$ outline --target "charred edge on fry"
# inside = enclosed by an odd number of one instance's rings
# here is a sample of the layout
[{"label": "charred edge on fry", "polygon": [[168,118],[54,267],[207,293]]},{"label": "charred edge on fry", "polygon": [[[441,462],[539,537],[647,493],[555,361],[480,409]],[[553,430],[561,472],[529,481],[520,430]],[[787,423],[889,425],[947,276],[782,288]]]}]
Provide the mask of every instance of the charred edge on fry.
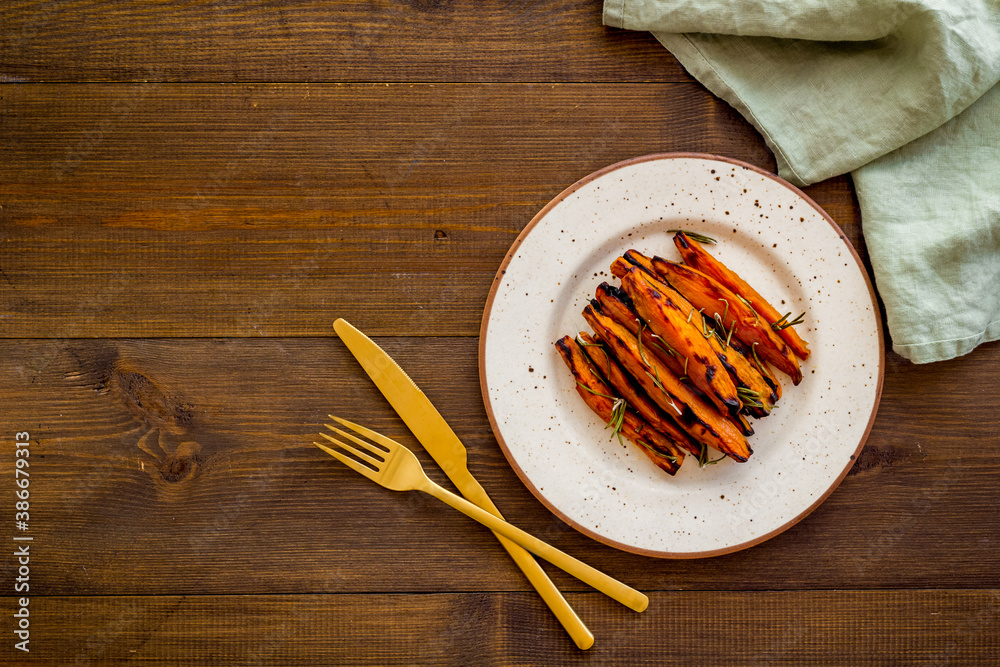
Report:
[{"label": "charred edge on fry", "polygon": [[754,435],[754,430],[748,419],[740,413],[734,417],[734,424],[740,431],[743,435],[748,437]]},{"label": "charred edge on fry", "polygon": [[[681,403],[684,407],[675,418],[680,423],[689,427],[696,425],[700,426],[707,432],[719,440],[724,440],[725,436],[711,426],[712,425],[699,418],[693,411],[688,404],[677,396],[665,390],[663,390],[666,395],[670,397],[672,401]],[[615,338],[622,347],[628,347],[627,342],[618,335],[613,333],[602,332],[602,338],[606,339],[609,336]],[[747,457],[730,454],[733,459],[742,462],[746,461]],[[586,308],[593,308],[597,313],[601,312],[598,304],[592,303]],[[748,455],[753,453],[752,447],[748,445]]]},{"label": "charred edge on fry", "polygon": [[628,263],[649,275],[659,280],[660,276],[647,265],[648,259],[643,256],[634,250],[629,250],[624,253],[623,257]]},{"label": "charred edge on fry", "polygon": [[[620,360],[616,357],[612,351],[603,346],[598,345],[601,354],[604,354],[608,362],[609,369],[615,366],[622,380],[633,395],[644,398],[645,402],[650,406],[650,410],[677,432],[669,432],[657,429],[651,420],[647,420],[655,430],[679,447],[695,455],[699,454],[702,444],[677,424],[675,418],[660,408],[653,399],[648,396],[645,389],[641,385],[621,364]],[[629,394],[622,388],[617,386],[609,374],[609,384],[627,398]],[[593,337],[594,341],[602,341],[600,334],[595,333]],[[645,417],[635,404],[640,416]],[[591,357],[591,361],[597,365],[596,360]]]},{"label": "charred edge on fry", "polygon": [[[629,323],[622,320],[642,322],[642,318],[638,314],[631,299],[624,290],[603,282],[597,291],[598,301],[591,300],[597,311],[631,330]],[[678,364],[681,356],[665,341],[647,329],[652,337],[656,340],[654,347],[664,354],[654,351],[664,362],[669,364],[673,358]],[[640,337],[643,331],[644,325],[640,325],[640,334],[636,337],[641,348],[645,344]],[[685,381],[684,376],[680,380]]]},{"label": "charred edge on fry", "polygon": [[603,281],[598,287],[598,289],[605,293],[609,297],[620,301],[633,312],[635,312],[634,304],[626,292],[621,288]]},{"label": "charred edge on fry", "polygon": [[[738,372],[727,356],[731,348],[732,354],[741,356],[747,366],[753,369],[753,365],[747,357],[749,351],[741,341],[730,336],[735,328],[735,321],[733,326],[722,345],[722,351],[717,351],[717,357],[732,378],[737,388],[751,389],[739,376]],[[742,406],[740,412],[758,418],[769,416],[770,412],[762,406],[747,406],[741,402]],[[768,400],[771,405],[775,404],[778,398],[773,386],[763,373],[758,373],[771,389]],[[717,337],[720,325],[717,319],[709,322]],[[728,302],[724,299],[719,299],[726,303],[726,311],[728,314]]]},{"label": "charred edge on fry", "polygon": [[[571,371],[577,383],[577,390],[591,409],[602,419],[604,418],[580,391],[580,387],[590,394],[610,400],[618,400],[595,390],[591,386],[591,379],[607,387],[609,392],[613,393],[612,385],[604,380],[585,352],[571,336],[565,336],[554,343],[557,349]],[[670,445],[681,446],[666,435],[650,427],[650,433],[643,433],[647,424],[637,415],[626,409],[627,415],[622,416],[640,422],[632,428],[633,435],[625,434],[630,441],[646,450],[648,456],[656,459],[655,464],[670,475],[676,474],[684,454],[680,449],[671,450]],[[614,434],[621,440],[620,426]],[[583,374],[585,369],[592,377],[588,377]],[[662,439],[664,444],[658,443],[656,439]]]},{"label": "charred edge on fry", "polygon": [[[730,347],[738,354],[745,358],[750,366],[755,368],[767,386],[772,390],[768,397],[768,401],[773,407],[779,400],[776,383],[764,370],[759,368],[756,363],[752,360],[752,352],[751,348],[741,341],[733,338],[731,342]],[[769,413],[763,412],[759,415],[752,415],[762,417]]]},{"label": "charred edge on fry", "polygon": [[[669,294],[665,294],[649,281],[642,283],[654,300],[660,300],[673,310],[682,311],[682,307],[676,303]],[[715,362],[718,358],[714,353],[710,358],[700,355],[695,355],[695,359],[705,367],[705,374],[706,380],[710,385],[718,369]],[[714,403],[716,398],[725,406],[726,410],[731,416],[735,417],[743,407],[742,402],[734,398],[724,398],[717,395],[707,400]],[[707,397],[706,393],[701,393]]]}]

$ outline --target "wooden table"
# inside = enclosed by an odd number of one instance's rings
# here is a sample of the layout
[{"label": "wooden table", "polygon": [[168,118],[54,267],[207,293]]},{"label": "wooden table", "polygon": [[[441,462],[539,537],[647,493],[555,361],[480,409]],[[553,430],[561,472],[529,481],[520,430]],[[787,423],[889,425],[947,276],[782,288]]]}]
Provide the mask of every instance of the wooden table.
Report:
[{"label": "wooden table", "polygon": [[[691,79],[651,36],[602,28],[600,2],[258,2],[79,3],[25,0],[0,7],[0,406],[0,483],[7,545],[30,545],[30,655],[15,650],[17,556],[4,556],[1,663],[57,664],[136,662],[202,664],[442,664],[995,663],[1000,655],[1000,453],[1000,345],[987,345],[958,360],[917,367],[888,352],[881,408],[864,452],[840,488],[809,518],[763,545],[720,558],[689,561],[654,560],[605,547],[564,526],[523,487],[499,450],[480,399],[476,340],[487,292],[506,250],[535,212],[565,187],[600,167],[634,156],[667,151],[715,152],[774,170],[773,158],[751,126]],[[329,411],[353,418],[415,447],[415,441],[330,329],[339,315],[370,334],[412,374],[470,448],[471,467],[508,517],[557,546],[649,593],[651,608],[638,616],[558,571],[548,570],[598,639],[592,651],[578,652],[490,534],[432,500],[384,491],[334,463],[310,444]],[[848,177],[807,187],[866,258],[858,209]],[[27,532],[14,528],[15,434],[30,433],[30,522]]]}]

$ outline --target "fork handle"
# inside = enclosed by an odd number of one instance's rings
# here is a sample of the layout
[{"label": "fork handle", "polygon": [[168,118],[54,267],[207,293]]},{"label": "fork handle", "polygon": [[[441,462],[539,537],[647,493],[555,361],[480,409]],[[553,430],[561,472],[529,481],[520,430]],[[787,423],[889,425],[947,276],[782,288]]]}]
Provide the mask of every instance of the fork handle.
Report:
[{"label": "fork handle", "polygon": [[[533,555],[514,542],[500,534],[494,533],[499,542],[508,553],[566,631],[578,648],[585,651],[593,646],[595,639],[593,634],[579,617]],[[465,467],[448,475],[465,499],[502,519],[502,515],[485,490]]]},{"label": "fork handle", "polygon": [[640,613],[648,607],[648,597],[636,590],[550,545],[432,482],[419,488],[420,489],[513,541],[532,553],[544,559],[592,587],[633,610]]}]

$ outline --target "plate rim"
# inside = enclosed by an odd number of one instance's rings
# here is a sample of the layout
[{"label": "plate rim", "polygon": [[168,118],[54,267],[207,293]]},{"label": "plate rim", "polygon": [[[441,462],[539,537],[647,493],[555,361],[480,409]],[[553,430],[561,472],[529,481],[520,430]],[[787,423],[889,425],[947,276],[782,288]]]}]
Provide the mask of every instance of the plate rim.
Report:
[{"label": "plate rim", "polygon": [[[604,167],[580,179],[565,189],[540,209],[519,234],[510,247],[496,273],[485,304],[479,334],[478,364],[482,397],[492,431],[508,463],[531,494],[550,511],[575,530],[605,545],[627,552],[652,557],[677,560],[714,557],[743,550],[764,542],[786,531],[812,513],[837,489],[854,465],[870,434],[879,406],[883,387],[885,364],[884,332],[878,299],[867,270],[853,245],[841,228],[826,211],[800,189],[777,175],[739,159],[719,155],[693,152],[665,152],[633,157]],[[507,268],[523,242],[539,222],[556,206],[583,186],[609,173],[637,164],[668,159],[695,159],[727,163],[751,170],[790,190],[813,208],[834,230],[850,252],[862,274],[878,323],[877,329],[879,354],[877,380],[871,413],[864,431],[854,452],[846,465],[826,491],[800,513],[785,523],[767,533],[741,543],[717,549],[694,552],[672,552],[647,549],[620,542],[601,535],[568,517],[535,487],[511,453],[500,431],[489,397],[489,389],[485,369],[485,355],[488,324],[497,292]]]}]

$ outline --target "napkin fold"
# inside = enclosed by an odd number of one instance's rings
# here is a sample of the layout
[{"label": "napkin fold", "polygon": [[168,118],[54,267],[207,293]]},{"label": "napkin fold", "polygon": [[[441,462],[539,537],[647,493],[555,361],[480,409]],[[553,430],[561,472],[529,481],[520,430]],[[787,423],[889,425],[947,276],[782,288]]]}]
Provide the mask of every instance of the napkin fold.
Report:
[{"label": "napkin fold", "polygon": [[757,128],[775,155],[780,176],[800,186],[850,171],[855,184],[876,285],[886,309],[893,350],[917,364],[962,356],[981,343],[1000,339],[1000,4],[994,0],[797,0],[604,0],[604,21],[608,26],[651,31],[694,77],[740,112]]}]

